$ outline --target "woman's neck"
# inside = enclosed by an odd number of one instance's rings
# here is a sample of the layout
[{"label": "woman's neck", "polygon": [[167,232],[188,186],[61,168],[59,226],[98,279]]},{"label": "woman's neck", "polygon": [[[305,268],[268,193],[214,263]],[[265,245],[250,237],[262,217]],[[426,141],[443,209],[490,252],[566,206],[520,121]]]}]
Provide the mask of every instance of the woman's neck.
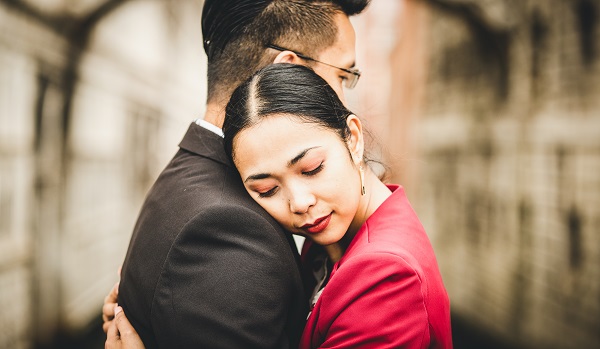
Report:
[{"label": "woman's neck", "polygon": [[391,191],[368,167],[365,171],[365,195],[361,196],[359,206],[356,214],[348,230],[342,239],[338,242],[330,245],[324,246],[327,253],[331,261],[335,263],[341,258],[359,230],[367,220],[381,205],[391,195]]},{"label": "woman's neck", "polygon": [[324,246],[324,248],[330,260],[334,263],[338,262],[340,260],[344,253],[346,248],[342,247],[342,246],[343,245],[338,242],[333,244]]}]

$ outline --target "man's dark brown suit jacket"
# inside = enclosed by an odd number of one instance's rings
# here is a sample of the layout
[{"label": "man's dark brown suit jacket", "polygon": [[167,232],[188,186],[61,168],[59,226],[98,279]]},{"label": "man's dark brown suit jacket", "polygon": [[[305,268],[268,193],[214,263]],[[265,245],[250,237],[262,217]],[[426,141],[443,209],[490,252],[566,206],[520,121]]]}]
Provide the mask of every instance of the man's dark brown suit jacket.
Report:
[{"label": "man's dark brown suit jacket", "polygon": [[119,291],[119,302],[148,348],[296,348],[305,322],[307,311],[298,265],[298,256],[293,240],[246,192],[235,168],[226,156],[221,137],[193,122],[180,144],[180,149],[161,174],[147,195],[134,230],[122,270],[122,278]]}]

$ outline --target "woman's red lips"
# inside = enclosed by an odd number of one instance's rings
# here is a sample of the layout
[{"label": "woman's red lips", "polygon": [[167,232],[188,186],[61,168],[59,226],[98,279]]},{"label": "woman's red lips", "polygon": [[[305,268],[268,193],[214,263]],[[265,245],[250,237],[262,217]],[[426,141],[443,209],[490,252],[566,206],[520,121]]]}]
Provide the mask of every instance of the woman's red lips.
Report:
[{"label": "woman's red lips", "polygon": [[314,234],[319,233],[327,228],[328,225],[330,221],[332,214],[327,215],[327,216],[317,219],[314,223],[310,224],[305,224],[305,225],[301,227],[303,229],[309,233]]}]

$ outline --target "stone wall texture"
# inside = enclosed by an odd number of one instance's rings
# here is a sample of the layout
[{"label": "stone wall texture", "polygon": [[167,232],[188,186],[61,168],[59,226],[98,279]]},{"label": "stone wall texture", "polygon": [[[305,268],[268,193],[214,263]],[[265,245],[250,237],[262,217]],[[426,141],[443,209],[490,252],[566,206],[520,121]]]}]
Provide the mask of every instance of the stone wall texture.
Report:
[{"label": "stone wall texture", "polygon": [[[383,1],[374,3],[367,15],[375,26],[359,27],[360,63],[365,66],[365,90],[358,92],[357,108],[373,127],[383,148],[383,157],[390,168],[391,180],[404,185],[433,242],[450,296],[454,316],[482,329],[511,346],[526,348],[600,348],[600,2],[587,0],[470,1],[466,0],[404,1],[399,5]],[[377,16],[394,17],[393,25],[381,25],[377,35]],[[371,64],[387,60],[389,65]]]},{"label": "stone wall texture", "polygon": [[57,338],[84,332],[91,326],[98,329],[103,298],[118,279],[117,270],[123,259],[141,202],[148,188],[177,148],[178,141],[192,120],[203,115],[205,62],[200,27],[201,1],[32,0],[0,1],[0,308],[0,348],[17,349],[51,345]]}]

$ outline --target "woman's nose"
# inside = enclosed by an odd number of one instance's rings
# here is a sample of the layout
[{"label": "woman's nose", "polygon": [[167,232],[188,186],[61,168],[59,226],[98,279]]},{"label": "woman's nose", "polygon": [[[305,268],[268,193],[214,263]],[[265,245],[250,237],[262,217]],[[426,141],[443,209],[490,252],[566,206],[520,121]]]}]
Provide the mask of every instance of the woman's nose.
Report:
[{"label": "woman's nose", "polygon": [[289,204],[291,212],[298,214],[304,214],[315,204],[316,200],[315,196],[311,194],[309,190],[294,190],[290,192],[289,200]]}]

